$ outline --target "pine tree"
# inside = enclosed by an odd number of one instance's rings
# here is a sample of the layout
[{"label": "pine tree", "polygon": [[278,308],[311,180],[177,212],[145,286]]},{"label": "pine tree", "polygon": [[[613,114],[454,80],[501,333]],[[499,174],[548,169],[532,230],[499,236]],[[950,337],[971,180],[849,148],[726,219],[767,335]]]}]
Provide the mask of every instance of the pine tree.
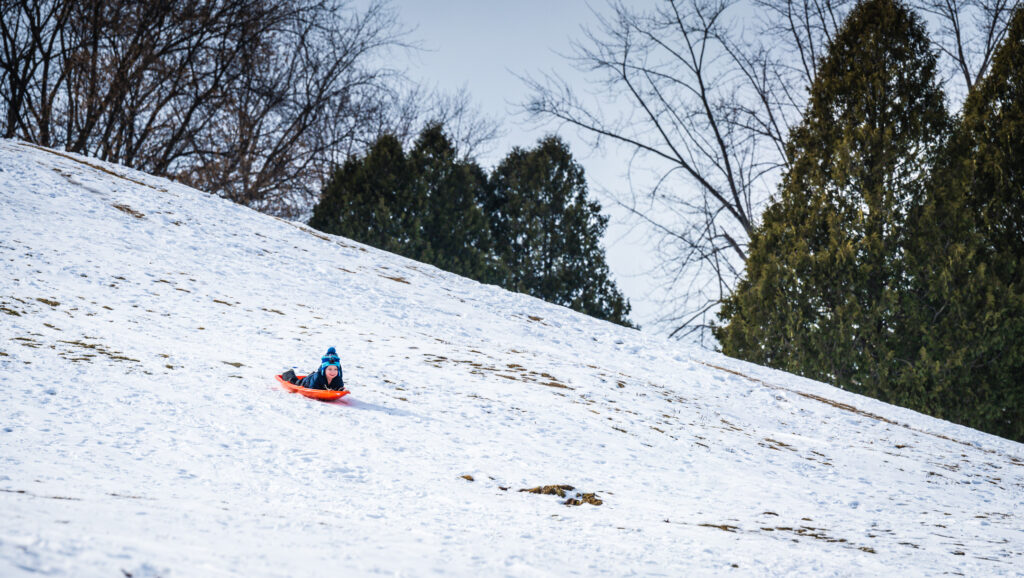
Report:
[{"label": "pine tree", "polygon": [[458,159],[454,145],[445,134],[440,124],[432,124],[421,132],[409,156],[413,176],[413,193],[427,208],[423,218],[422,244],[411,256],[419,260],[433,264],[445,270],[486,282],[493,278],[489,224],[478,202],[487,184],[487,175],[475,162]]},{"label": "pine tree", "polygon": [[335,171],[322,193],[320,202],[315,206],[309,225],[324,232],[344,236],[369,245],[408,256],[406,252],[422,245],[420,220],[423,213],[422,199],[412,194],[412,171],[399,140],[391,135],[384,135],[373,144],[364,158],[350,158]]},{"label": "pine tree", "polygon": [[584,170],[573,158],[567,144],[557,137],[551,136],[541,140],[535,148],[527,150],[518,147],[512,150],[491,174],[491,186],[482,202],[490,219],[493,238],[505,270],[499,284],[511,290],[522,292],[603,319],[630,326],[628,302],[610,278],[601,239],[607,226],[607,217],[601,214],[600,204],[588,198]]},{"label": "pine tree", "polygon": [[914,216],[915,244],[909,253],[913,287],[905,309],[912,314],[921,341],[917,359],[905,379],[930,392],[927,409],[936,416],[1024,442],[1024,253],[1024,9],[1017,9],[987,76],[973,88],[965,104],[963,116],[937,170],[929,202]]},{"label": "pine tree", "polygon": [[478,280],[489,281],[493,278],[494,259],[491,253],[488,222],[477,202],[487,184],[485,173],[475,162],[456,158],[455,149],[440,125],[429,125],[421,132],[411,151],[406,154],[397,138],[385,134],[375,142],[364,158],[350,158],[334,173],[313,213],[309,225],[325,232],[344,236]]},{"label": "pine tree", "polygon": [[600,241],[608,224],[599,204],[588,199],[583,169],[573,159],[566,143],[554,137],[542,140],[534,150],[514,149],[489,178],[474,161],[457,158],[456,151],[440,125],[429,125],[421,133],[407,155],[398,140],[390,136],[380,137],[363,159],[351,158],[335,171],[312,215],[309,225],[323,231],[344,236],[484,282],[496,284],[566,306],[590,315],[628,326],[629,303],[611,280]]},{"label": "pine tree", "polygon": [[830,44],[810,92],[808,108],[787,142],[790,166],[781,183],[779,195],[752,236],[744,278],[723,305],[715,332],[725,353],[833,383],[895,403],[909,404],[916,393],[898,390],[897,371],[917,354],[914,345],[902,342],[905,321],[898,306],[908,281],[903,257],[908,235],[906,214],[923,202],[925,187],[937,145],[942,143],[949,122],[935,73],[937,65],[921,21],[899,0],[864,0],[854,8]]}]

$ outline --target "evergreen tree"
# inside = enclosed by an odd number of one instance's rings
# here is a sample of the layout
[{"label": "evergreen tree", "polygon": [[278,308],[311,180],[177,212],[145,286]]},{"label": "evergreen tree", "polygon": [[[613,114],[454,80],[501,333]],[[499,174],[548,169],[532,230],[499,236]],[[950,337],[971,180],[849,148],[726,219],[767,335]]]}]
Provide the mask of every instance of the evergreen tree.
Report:
[{"label": "evergreen tree", "polygon": [[412,258],[433,264],[443,269],[471,278],[487,282],[493,279],[489,223],[477,201],[487,186],[487,175],[475,162],[458,160],[454,145],[444,133],[441,124],[433,124],[422,130],[409,156],[413,178],[414,196],[426,205],[422,226],[422,245],[410,254]]},{"label": "evergreen tree", "polygon": [[422,245],[420,220],[424,209],[421,199],[412,194],[412,173],[401,144],[394,136],[384,135],[373,144],[364,159],[351,157],[335,171],[322,193],[320,202],[315,206],[309,225],[324,232],[343,236],[389,251],[405,255],[405,251]]},{"label": "evergreen tree", "polygon": [[715,334],[727,354],[841,385],[895,403],[913,406],[916,392],[900,390],[896,373],[916,356],[917,347],[900,339],[906,332],[899,302],[908,282],[903,259],[908,237],[907,214],[923,202],[933,154],[947,132],[948,118],[935,74],[936,62],[921,21],[899,0],[863,0],[852,11],[829,46],[810,91],[809,104],[800,125],[793,130],[788,143],[789,170],[783,178],[777,200],[769,207],[751,240],[744,278],[723,305]]},{"label": "evergreen tree", "polygon": [[930,200],[915,216],[915,246],[908,252],[914,289],[908,296],[906,310],[911,314],[921,341],[917,360],[904,380],[930,392],[927,409],[936,416],[1024,442],[1024,232],[1024,9],[1017,9],[987,76],[969,93],[962,119],[938,168]]},{"label": "evergreen tree", "polygon": [[629,304],[610,277],[601,240],[607,225],[607,218],[600,213],[600,203],[588,199],[584,169],[573,159],[567,144],[553,135],[541,140],[533,150],[515,147],[491,174],[491,186],[483,200],[498,254],[505,268],[499,283],[507,289],[525,293],[603,319],[629,326]]},{"label": "evergreen tree", "polygon": [[483,170],[473,162],[458,159],[453,146],[440,125],[430,125],[421,132],[412,150],[406,155],[398,139],[386,134],[377,140],[364,158],[350,158],[334,174],[326,187],[309,223],[313,227],[326,232],[343,236],[478,280],[487,281],[493,279],[488,223],[476,201],[487,183]]}]

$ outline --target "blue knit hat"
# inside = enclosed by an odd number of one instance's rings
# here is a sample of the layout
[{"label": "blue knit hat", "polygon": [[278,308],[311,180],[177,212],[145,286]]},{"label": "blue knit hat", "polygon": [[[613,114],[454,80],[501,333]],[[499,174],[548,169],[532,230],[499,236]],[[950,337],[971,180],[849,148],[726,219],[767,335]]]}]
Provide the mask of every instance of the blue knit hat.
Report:
[{"label": "blue knit hat", "polygon": [[326,369],[327,366],[332,365],[337,366],[340,372],[341,367],[340,363],[340,359],[336,352],[335,348],[333,346],[328,349],[326,353],[321,359],[322,362],[321,369]]}]

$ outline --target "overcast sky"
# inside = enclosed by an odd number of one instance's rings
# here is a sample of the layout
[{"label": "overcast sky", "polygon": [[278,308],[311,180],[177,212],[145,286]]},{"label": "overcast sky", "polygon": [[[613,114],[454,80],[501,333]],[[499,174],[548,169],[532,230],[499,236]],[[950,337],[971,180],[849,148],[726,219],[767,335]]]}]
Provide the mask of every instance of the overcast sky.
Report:
[{"label": "overcast sky", "polygon": [[520,106],[530,94],[518,76],[554,72],[566,78],[579,80],[564,55],[571,52],[571,42],[582,38],[581,26],[596,24],[596,18],[591,8],[606,10],[606,0],[560,0],[392,0],[404,25],[415,30],[410,37],[425,49],[410,56],[409,69],[411,75],[425,84],[451,93],[465,86],[473,101],[484,114],[501,119],[507,134],[481,162],[489,167],[496,163],[514,146],[532,147],[546,133],[557,132],[570,144],[574,157],[584,166],[591,191],[600,201],[612,218],[605,239],[609,266],[616,282],[630,300],[633,307],[632,320],[645,325],[656,313],[654,305],[646,295],[652,287],[646,271],[652,264],[648,248],[617,214],[611,201],[599,192],[625,187],[624,173],[627,159],[610,154],[592,153],[571,129],[561,129],[553,124],[537,127],[520,113]]},{"label": "overcast sky", "polygon": [[[425,48],[410,58],[410,73],[443,90],[455,90],[465,85],[475,102],[488,113],[503,118],[510,133],[507,140],[517,145],[531,145],[545,130],[531,131],[517,125],[517,119],[511,117],[528,94],[522,82],[515,76],[555,69],[561,73],[572,73],[568,63],[559,53],[569,53],[571,39],[579,38],[581,25],[595,21],[592,12],[584,0],[525,1],[467,0],[392,0],[406,27],[415,27],[412,37]],[[495,159],[481,159],[491,161],[505,155],[495,150]]]}]

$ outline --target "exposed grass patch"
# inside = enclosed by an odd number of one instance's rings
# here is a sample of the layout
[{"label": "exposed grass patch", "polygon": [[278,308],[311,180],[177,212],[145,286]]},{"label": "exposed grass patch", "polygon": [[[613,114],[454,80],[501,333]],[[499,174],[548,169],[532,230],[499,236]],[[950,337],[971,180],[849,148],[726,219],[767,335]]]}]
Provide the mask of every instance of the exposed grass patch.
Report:
[{"label": "exposed grass patch", "polygon": [[562,498],[566,498],[566,492],[575,490],[574,486],[562,484],[564,485],[557,485],[537,486],[539,487],[521,489],[518,491],[544,495],[556,495]]},{"label": "exposed grass patch", "polygon": [[279,315],[285,316],[285,314],[279,310],[266,308],[260,308],[264,311],[272,313],[275,313]]},{"label": "exposed grass patch", "polygon": [[27,347],[31,348],[36,349],[40,348],[42,344],[34,339],[27,337],[16,337],[11,340],[16,341]]},{"label": "exposed grass patch", "polygon": [[807,537],[830,543],[848,543],[847,539],[832,537],[825,533],[824,529],[807,526],[795,527],[797,528],[790,527],[778,526],[776,527],[761,527],[762,531],[772,532],[776,531],[781,532],[789,532],[800,536]]},{"label": "exposed grass patch", "polygon": [[131,208],[131,207],[125,204],[114,204],[113,207],[125,213],[130,215],[135,218],[140,219],[144,218],[146,216],[144,214]]},{"label": "exposed grass patch", "polygon": [[474,477],[471,475],[468,474],[460,476],[461,478],[471,482],[475,481]]},{"label": "exposed grass patch", "polygon": [[87,166],[103,173],[114,176],[133,183],[163,192],[167,192],[167,188],[153,186],[149,184],[126,176],[115,172],[98,165],[76,158],[68,154],[63,153],[40,146],[29,143],[20,143],[26,146],[31,147],[39,150],[65,158],[82,165]]},{"label": "exposed grass patch", "polygon": [[0,491],[8,493],[20,494],[38,498],[58,500],[81,501],[81,498],[62,496],[53,496],[37,494],[23,490],[4,489],[0,488]]},{"label": "exposed grass patch", "polygon": [[598,498],[595,493],[582,493],[576,498],[568,498],[564,504],[568,506],[579,506],[585,503],[597,506],[603,505],[603,500]]},{"label": "exposed grass patch", "polygon": [[368,251],[364,247],[354,246],[343,242],[338,238],[332,238],[325,234],[302,224],[296,223],[275,217],[279,220],[317,238],[337,245],[345,248],[356,249],[362,252]]},{"label": "exposed grass patch", "polygon": [[390,280],[409,285],[411,285],[411,283],[402,277],[398,276],[394,276],[380,275],[382,277]]},{"label": "exposed grass patch", "polygon": [[742,432],[743,429],[733,424],[724,418],[720,418],[720,422],[726,427],[720,429],[725,429],[728,431],[733,431]]},{"label": "exposed grass patch", "polygon": [[758,442],[760,446],[769,448],[770,449],[778,451],[784,449],[795,452],[796,450],[793,446],[784,443],[770,438],[765,438],[763,443]]},{"label": "exposed grass patch", "polygon": [[324,234],[308,229],[302,229],[311,235],[322,240],[330,242],[334,242],[332,239]]},{"label": "exposed grass patch", "polygon": [[58,340],[59,342],[77,347],[86,350],[73,357],[69,357],[63,353],[61,356],[70,361],[89,361],[97,356],[94,354],[100,354],[112,360],[119,361],[128,361],[138,363],[141,361],[129,357],[120,352],[115,351],[107,348],[101,344],[87,343],[80,340]]},{"label": "exposed grass patch", "polygon": [[859,415],[893,425],[900,426],[904,425],[887,418],[861,410],[851,405],[832,400],[816,395],[805,392],[794,391],[803,397],[810,399]]},{"label": "exposed grass patch", "polygon": [[221,300],[217,299],[213,299],[213,302],[221,304],[228,306],[234,306],[234,305],[228,302]]},{"label": "exposed grass patch", "polygon": [[60,305],[60,302],[51,299],[41,298],[36,298],[36,301],[50,306],[51,307],[56,307]]},{"label": "exposed grass patch", "polygon": [[544,386],[562,389],[574,389],[567,385],[560,383],[556,381],[549,381],[547,382],[537,382]]},{"label": "exposed grass patch", "polygon": [[851,405],[839,402],[809,393],[793,390],[779,386],[770,384],[760,379],[751,377],[741,372],[733,370],[709,363],[697,362],[703,365],[734,375],[744,378],[772,389],[790,392],[852,413],[887,423],[893,425],[908,427],[902,424],[888,419],[859,409]]},{"label": "exposed grass patch", "polygon": [[[796,526],[764,526],[752,531],[745,531],[736,525],[725,523],[721,524],[707,523],[698,523],[697,526],[717,529],[732,533],[757,534],[755,533],[788,534],[795,536],[791,539],[795,541],[799,538],[808,538],[823,542],[837,544],[853,549],[869,553],[877,553],[873,548],[866,546],[858,546],[850,543],[847,539],[831,536],[826,529],[806,525]],[[761,515],[779,517],[775,512],[766,511]],[[803,518],[802,521],[812,521],[807,518]]]},{"label": "exposed grass patch", "polygon": [[563,484],[559,485],[551,485],[520,489],[519,492],[524,492],[543,495],[553,495],[566,499],[562,503],[567,506],[579,506],[586,503],[597,506],[603,505],[603,501],[594,493],[584,493],[577,491],[575,487],[570,485]]},{"label": "exposed grass patch", "polygon": [[737,532],[740,528],[737,526],[725,524],[719,524],[701,523],[697,526],[705,527],[714,528],[733,533]]},{"label": "exposed grass patch", "polygon": [[839,402],[813,394],[767,383],[763,380],[749,376],[743,373],[713,364],[694,360],[696,363],[732,374],[762,385],[771,389],[788,392],[829,405],[848,412],[885,423],[968,447],[979,449],[985,453],[1001,455],[1016,465],[1024,465],[1024,461],[996,450],[985,448],[979,448],[973,444],[952,438],[945,435],[916,428],[906,423],[900,423],[884,417],[861,410],[852,405]]},{"label": "exposed grass patch", "polygon": [[238,362],[233,362],[223,361],[221,362],[225,364],[237,368],[239,368],[244,366],[242,363]]},{"label": "exposed grass patch", "polygon": [[425,354],[427,363],[441,369],[443,363],[452,363],[470,366],[470,374],[485,376],[496,376],[511,381],[517,381],[542,385],[548,387],[573,390],[572,387],[562,383],[554,376],[548,373],[532,371],[518,364],[510,363],[503,368],[479,362],[481,361],[452,359],[436,354]]}]

